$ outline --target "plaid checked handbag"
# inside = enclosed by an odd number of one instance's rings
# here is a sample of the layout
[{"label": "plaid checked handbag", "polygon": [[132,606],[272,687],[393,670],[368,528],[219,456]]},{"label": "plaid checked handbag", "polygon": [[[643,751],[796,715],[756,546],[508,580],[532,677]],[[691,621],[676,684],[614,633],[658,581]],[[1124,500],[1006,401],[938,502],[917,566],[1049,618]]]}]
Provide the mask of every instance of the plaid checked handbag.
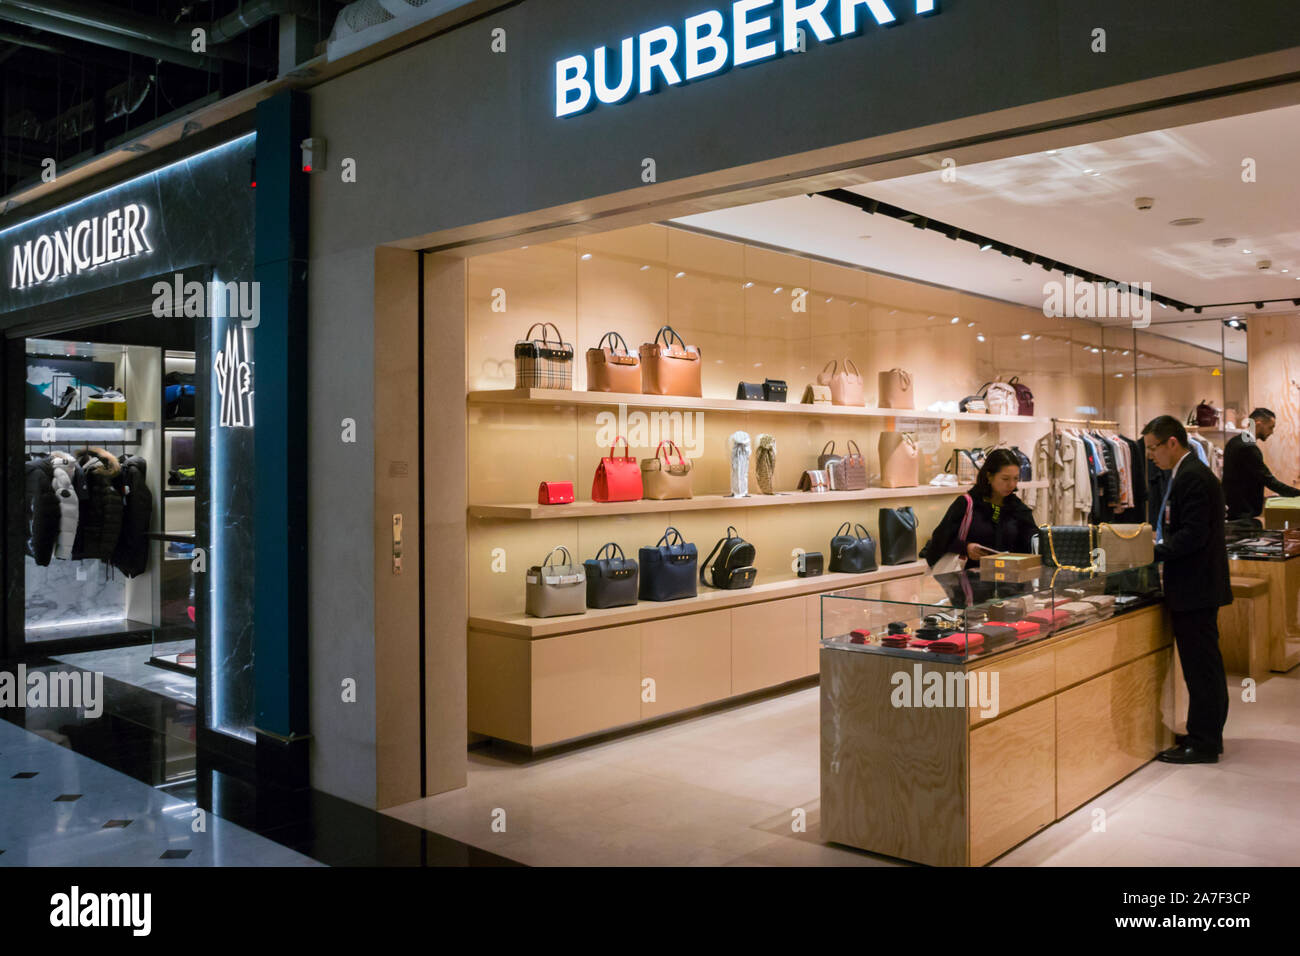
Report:
[{"label": "plaid checked handbag", "polygon": [[[557,327],[549,323],[536,323],[529,328],[524,339],[515,344],[516,389],[534,388],[543,389],[571,390],[573,381],[574,345],[564,343]],[[531,339],[534,330],[540,327],[543,334],[541,339]],[[556,340],[550,340],[548,329],[556,331]]]}]

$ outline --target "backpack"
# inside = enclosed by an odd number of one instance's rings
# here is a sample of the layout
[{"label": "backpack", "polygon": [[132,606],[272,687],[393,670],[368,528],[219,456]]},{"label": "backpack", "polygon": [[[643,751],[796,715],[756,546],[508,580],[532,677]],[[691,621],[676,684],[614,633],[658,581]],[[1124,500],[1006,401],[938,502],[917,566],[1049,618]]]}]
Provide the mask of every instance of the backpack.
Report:
[{"label": "backpack", "polygon": [[742,589],[752,587],[756,577],[754,563],[756,556],[756,547],[741,538],[734,527],[728,525],[727,536],[719,541],[706,559],[700,564],[699,579],[701,584],[705,583],[706,573],[710,574],[713,588],[724,589]]},{"label": "backpack", "polygon": [[1009,383],[999,382],[991,382],[984,386],[981,393],[984,398],[989,413],[995,415],[1019,415],[1019,403],[1015,387]]},{"label": "backpack", "polygon": [[1010,379],[1007,384],[1011,385],[1015,391],[1018,403],[1018,415],[1023,416],[1034,416],[1034,396],[1032,390],[1026,385],[1019,382],[1018,376]]}]

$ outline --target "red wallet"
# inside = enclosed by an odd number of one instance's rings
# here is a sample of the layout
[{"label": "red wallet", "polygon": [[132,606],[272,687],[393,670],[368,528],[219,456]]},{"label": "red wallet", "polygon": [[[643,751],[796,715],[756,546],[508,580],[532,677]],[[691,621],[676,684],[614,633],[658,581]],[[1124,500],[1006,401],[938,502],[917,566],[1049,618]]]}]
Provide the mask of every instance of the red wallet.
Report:
[{"label": "red wallet", "polygon": [[567,481],[559,482],[544,482],[540,482],[538,494],[538,503],[545,505],[567,504],[575,502],[575,495],[572,482]]},{"label": "red wallet", "polygon": [[1020,621],[1009,622],[1008,626],[1013,627],[1017,632],[1016,639],[1021,640],[1039,634],[1041,629],[1038,624],[1025,620]]}]

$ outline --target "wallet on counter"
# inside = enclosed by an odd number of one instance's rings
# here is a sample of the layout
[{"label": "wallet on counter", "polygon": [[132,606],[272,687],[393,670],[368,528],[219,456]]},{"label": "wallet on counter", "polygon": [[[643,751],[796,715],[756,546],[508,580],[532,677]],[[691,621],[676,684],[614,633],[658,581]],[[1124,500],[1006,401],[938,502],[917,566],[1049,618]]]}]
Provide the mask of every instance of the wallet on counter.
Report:
[{"label": "wallet on counter", "polygon": [[977,632],[954,632],[939,640],[930,643],[927,649],[932,652],[948,654],[958,654],[971,653],[983,649],[985,640],[984,635]]},{"label": "wallet on counter", "polygon": [[1023,640],[1041,633],[1041,628],[1039,624],[1026,620],[1014,622],[1011,626],[1016,629],[1016,640]]}]

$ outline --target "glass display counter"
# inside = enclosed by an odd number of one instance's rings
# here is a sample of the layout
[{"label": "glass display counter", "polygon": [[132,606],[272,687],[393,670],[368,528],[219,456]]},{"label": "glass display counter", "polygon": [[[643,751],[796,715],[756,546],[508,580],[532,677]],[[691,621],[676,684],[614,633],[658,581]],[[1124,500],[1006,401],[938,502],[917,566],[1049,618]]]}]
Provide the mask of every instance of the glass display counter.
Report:
[{"label": "glass display counter", "polygon": [[1152,565],[1109,572],[1086,573],[1042,567],[1034,576],[1018,582],[993,581],[973,570],[864,586],[821,596],[822,646],[915,659],[965,663],[1042,640],[1063,631],[1090,625],[1161,601],[1158,567]]}]

